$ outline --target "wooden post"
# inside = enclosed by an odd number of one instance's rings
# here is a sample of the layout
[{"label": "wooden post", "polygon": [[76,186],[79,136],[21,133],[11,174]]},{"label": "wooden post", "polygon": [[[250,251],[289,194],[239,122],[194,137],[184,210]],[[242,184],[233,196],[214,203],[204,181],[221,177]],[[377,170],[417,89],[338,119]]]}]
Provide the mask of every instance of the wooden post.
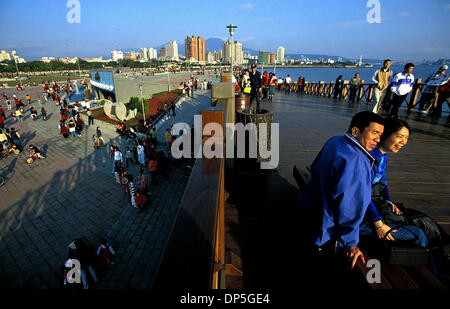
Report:
[{"label": "wooden post", "polygon": [[366,98],[366,102],[369,103],[370,103],[373,97],[373,89],[374,85],[372,84],[369,85],[368,93]]},{"label": "wooden post", "polygon": [[418,96],[418,93],[421,87],[423,87],[423,85],[421,85],[422,79],[420,78],[418,78],[415,83],[412,90],[408,108],[412,108],[416,105],[416,101]]},{"label": "wooden post", "polygon": [[331,98],[332,94],[333,94],[334,86],[334,81],[330,81],[330,85],[328,97]]},{"label": "wooden post", "polygon": [[362,80],[361,79],[361,83],[358,88],[357,97],[357,102],[359,103],[361,101],[363,93],[364,87],[364,82],[366,81]]}]

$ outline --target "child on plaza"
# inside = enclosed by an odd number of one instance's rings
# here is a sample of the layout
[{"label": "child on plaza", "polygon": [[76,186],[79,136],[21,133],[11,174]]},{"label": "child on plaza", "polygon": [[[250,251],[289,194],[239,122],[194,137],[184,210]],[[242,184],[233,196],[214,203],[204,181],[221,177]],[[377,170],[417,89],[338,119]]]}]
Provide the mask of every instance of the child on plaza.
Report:
[{"label": "child on plaza", "polygon": [[11,103],[8,98],[5,102],[7,106],[7,109],[10,110],[12,109]]},{"label": "child on plaza", "polygon": [[131,174],[127,176],[128,180],[128,182],[130,193],[131,203],[134,208],[138,208],[138,207],[135,201],[136,192],[137,192],[135,185],[133,181],[134,181],[134,177]]},{"label": "child on plaza", "polygon": [[124,192],[125,194],[129,194],[130,192],[128,181],[128,174],[126,170],[124,170],[122,171],[121,180],[122,185],[123,183]]},{"label": "child on plaza", "polygon": [[94,147],[95,149],[99,149],[99,145],[98,140],[95,134],[92,136],[93,144],[94,142]]},{"label": "child on plaza", "polygon": [[103,238],[100,242],[100,245],[97,251],[97,255],[99,258],[100,269],[104,269],[107,267],[111,267],[114,263],[115,252],[111,245],[109,244],[107,240]]}]

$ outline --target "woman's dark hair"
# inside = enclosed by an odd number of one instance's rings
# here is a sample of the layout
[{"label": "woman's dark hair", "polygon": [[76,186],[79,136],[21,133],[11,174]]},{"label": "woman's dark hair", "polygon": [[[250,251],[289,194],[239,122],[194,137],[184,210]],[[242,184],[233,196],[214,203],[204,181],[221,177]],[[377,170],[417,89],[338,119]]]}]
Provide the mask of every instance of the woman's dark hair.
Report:
[{"label": "woman's dark hair", "polygon": [[390,136],[404,127],[408,129],[410,135],[411,133],[411,129],[407,122],[400,119],[388,118],[386,119],[385,120],[384,131],[381,137],[380,138],[380,143],[382,143],[387,140]]},{"label": "woman's dark hair", "polygon": [[391,62],[392,62],[391,59],[386,59],[383,61],[383,65],[385,65],[388,61]]},{"label": "woman's dark hair", "polygon": [[380,123],[378,124],[384,125],[385,119],[379,115],[370,111],[364,111],[358,113],[354,115],[351,121],[351,123],[348,129],[348,133],[351,133],[352,127],[356,127],[360,130],[361,134],[367,126],[368,128],[370,124],[372,122]]}]

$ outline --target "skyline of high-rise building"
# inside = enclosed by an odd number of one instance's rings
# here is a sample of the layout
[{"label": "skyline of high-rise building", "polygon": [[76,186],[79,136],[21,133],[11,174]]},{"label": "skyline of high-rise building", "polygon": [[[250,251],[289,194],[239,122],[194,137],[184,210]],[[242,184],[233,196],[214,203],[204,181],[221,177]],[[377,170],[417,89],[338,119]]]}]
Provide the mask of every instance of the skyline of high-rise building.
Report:
[{"label": "skyline of high-rise building", "polygon": [[124,57],[123,52],[119,50],[112,50],[111,53],[111,57],[112,61],[116,61],[120,59],[123,59]]},{"label": "skyline of high-rise building", "polygon": [[200,36],[196,37],[194,34],[192,37],[187,36],[185,40],[185,52],[186,60],[189,61],[192,59],[195,59],[195,61],[204,62],[206,61],[206,57],[205,40]]},{"label": "skyline of high-rise building", "polygon": [[222,46],[223,60],[225,62],[231,63],[231,59],[233,59],[233,64],[242,64],[243,62],[243,56],[242,43],[235,41],[232,44],[230,39],[226,40],[228,41],[223,42]]},{"label": "skyline of high-rise building", "polygon": [[283,62],[285,57],[285,48],[281,46],[277,48],[277,52],[276,59],[277,62]]},{"label": "skyline of high-rise building", "polygon": [[176,41],[175,40],[171,40],[165,45],[166,55],[167,60],[179,61],[178,52],[178,45]]}]

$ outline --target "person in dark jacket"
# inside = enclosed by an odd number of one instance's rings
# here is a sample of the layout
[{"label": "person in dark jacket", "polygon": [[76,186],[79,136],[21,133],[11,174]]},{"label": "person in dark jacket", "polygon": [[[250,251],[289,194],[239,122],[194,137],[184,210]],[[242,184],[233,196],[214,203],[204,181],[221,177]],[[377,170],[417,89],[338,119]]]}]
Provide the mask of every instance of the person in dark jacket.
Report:
[{"label": "person in dark jacket", "polygon": [[251,86],[250,99],[250,108],[252,105],[252,103],[255,98],[256,100],[257,105],[256,108],[256,112],[259,113],[260,111],[260,92],[262,88],[262,81],[260,72],[255,69],[257,68],[256,64],[251,65],[252,71],[250,74],[250,82]]},{"label": "person in dark jacket", "polygon": [[342,89],[344,82],[342,78],[344,76],[340,75],[339,75],[337,79],[336,78],[334,94],[333,98],[336,99],[337,99],[338,95],[340,100],[342,96]]}]

